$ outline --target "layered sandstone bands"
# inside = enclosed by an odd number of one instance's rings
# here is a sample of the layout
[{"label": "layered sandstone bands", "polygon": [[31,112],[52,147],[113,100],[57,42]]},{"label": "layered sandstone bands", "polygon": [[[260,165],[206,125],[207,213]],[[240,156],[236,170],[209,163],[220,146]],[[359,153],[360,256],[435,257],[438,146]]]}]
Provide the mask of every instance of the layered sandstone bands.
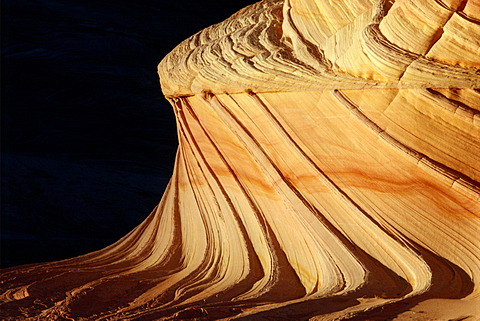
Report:
[{"label": "layered sandstone bands", "polygon": [[261,2],[246,8],[221,24],[215,25],[200,32],[185,41],[165,58],[159,69],[163,90],[166,96],[185,96],[207,91],[218,93],[237,93],[249,90],[256,92],[275,92],[338,89],[388,88],[480,88],[479,61],[479,39],[473,35],[480,33],[478,4],[469,4],[473,1],[453,1],[449,4],[431,0],[428,4],[417,4],[412,1],[374,1],[354,0],[332,4],[324,1],[275,1]]},{"label": "layered sandstone bands", "polygon": [[217,320],[221,319],[258,320],[475,320],[479,318],[480,238],[480,71],[480,4],[475,1],[363,1],[288,0],[259,2],[184,41],[159,64],[159,71],[163,92],[171,102],[177,118],[179,145],[174,175],[158,208],[137,228],[115,244],[103,250],[75,259],[8,270],[2,275],[5,318],[100,320]]}]

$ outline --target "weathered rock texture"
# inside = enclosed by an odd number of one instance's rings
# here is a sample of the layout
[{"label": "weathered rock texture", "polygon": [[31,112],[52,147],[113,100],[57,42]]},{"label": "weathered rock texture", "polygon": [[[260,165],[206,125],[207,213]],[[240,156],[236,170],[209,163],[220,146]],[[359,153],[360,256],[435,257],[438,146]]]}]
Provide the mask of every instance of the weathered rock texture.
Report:
[{"label": "weathered rock texture", "polygon": [[479,316],[480,274],[480,128],[480,3],[476,1],[272,0],[251,5],[224,22],[210,27],[183,42],[159,64],[159,70],[163,91],[174,107],[178,124],[179,147],[174,175],[161,202],[145,222],[117,243],[101,251],[73,259],[6,270],[2,274],[4,318],[99,320],[216,319],[265,320],[476,320]]}]

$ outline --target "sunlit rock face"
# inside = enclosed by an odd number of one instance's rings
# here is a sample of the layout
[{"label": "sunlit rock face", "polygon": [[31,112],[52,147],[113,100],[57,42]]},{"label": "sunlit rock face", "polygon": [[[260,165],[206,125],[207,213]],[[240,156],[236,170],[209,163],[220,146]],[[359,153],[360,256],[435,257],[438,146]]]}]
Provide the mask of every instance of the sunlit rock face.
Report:
[{"label": "sunlit rock face", "polygon": [[10,269],[2,272],[3,318],[42,320],[220,320],[477,320],[480,316],[480,218],[480,58],[480,4],[476,1],[275,0],[259,2],[184,41],[158,65],[162,88],[176,114],[180,144],[173,176],[161,203],[143,223],[117,243],[101,251],[64,261]]}]

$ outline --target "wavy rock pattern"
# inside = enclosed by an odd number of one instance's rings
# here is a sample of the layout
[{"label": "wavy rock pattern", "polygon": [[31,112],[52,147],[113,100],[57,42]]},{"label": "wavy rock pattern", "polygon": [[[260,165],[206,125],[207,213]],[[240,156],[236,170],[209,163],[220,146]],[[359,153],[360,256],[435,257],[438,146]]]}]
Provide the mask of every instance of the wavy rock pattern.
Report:
[{"label": "wavy rock pattern", "polygon": [[180,144],[174,175],[160,204],[142,224],[118,242],[101,251],[64,261],[9,269],[2,273],[4,319],[61,320],[184,320],[188,319],[289,320],[474,320],[480,316],[480,183],[480,37],[480,5],[478,1],[439,0],[426,2],[408,0],[386,1],[352,0],[331,1],[312,0],[263,1],[246,8],[220,24],[207,28],[182,43],[158,65],[163,91],[175,109]]}]

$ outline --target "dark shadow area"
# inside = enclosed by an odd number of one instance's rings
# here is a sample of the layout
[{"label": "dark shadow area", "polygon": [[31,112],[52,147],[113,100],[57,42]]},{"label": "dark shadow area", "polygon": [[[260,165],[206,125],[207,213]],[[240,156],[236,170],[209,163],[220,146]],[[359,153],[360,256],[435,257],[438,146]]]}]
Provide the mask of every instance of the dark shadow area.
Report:
[{"label": "dark shadow area", "polygon": [[254,1],[203,2],[195,1],[139,1],[87,0],[83,1],[35,0],[18,1],[1,0],[1,21],[2,58],[1,79],[1,212],[1,267],[67,258],[102,248],[120,238],[143,220],[159,201],[172,172],[177,143],[174,115],[169,104],[162,96],[156,71],[158,62],[180,42],[205,27],[223,20],[238,10]]}]

